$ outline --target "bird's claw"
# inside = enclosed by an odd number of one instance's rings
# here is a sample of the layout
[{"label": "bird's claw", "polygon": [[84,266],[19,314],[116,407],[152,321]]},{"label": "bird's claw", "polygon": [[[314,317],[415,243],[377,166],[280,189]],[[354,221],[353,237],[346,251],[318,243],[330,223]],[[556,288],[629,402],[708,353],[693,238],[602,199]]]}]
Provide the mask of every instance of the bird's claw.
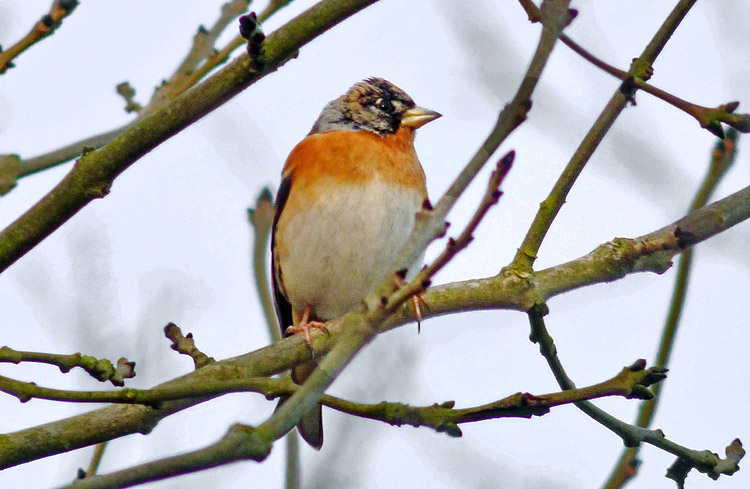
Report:
[{"label": "bird's claw", "polygon": [[316,329],[330,335],[330,333],[324,323],[317,321],[305,321],[296,326],[289,326],[285,331],[285,335],[302,334],[305,341],[310,348],[312,348],[312,344],[311,331]]},{"label": "bird's claw", "polygon": [[[421,322],[423,318],[422,311],[422,307],[427,308],[429,307],[423,292],[418,292],[411,296],[411,305],[417,322],[418,330],[418,335],[421,331]],[[400,288],[406,284],[406,271],[404,270],[396,273],[394,277],[394,285]]]}]

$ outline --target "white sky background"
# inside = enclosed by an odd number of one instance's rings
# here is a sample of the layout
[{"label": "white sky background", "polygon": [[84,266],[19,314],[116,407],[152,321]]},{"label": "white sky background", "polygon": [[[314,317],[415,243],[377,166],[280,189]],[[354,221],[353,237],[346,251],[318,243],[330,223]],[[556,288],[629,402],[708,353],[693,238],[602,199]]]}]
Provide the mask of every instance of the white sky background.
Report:
[{"label": "white sky background", "polygon": [[[499,110],[514,93],[537,42],[540,26],[530,24],[515,1],[383,0],[303,48],[299,57],[142,158],[116,180],[109,197],[92,203],[0,276],[1,344],[20,349],[66,353],[78,351],[112,359],[124,356],[137,362],[138,377],[128,385],[145,388],[190,371],[192,362],[171,351],[161,329],[170,320],[194,334],[202,351],[222,359],[262,347],[270,341],[250,274],[250,229],[245,216],[263,185],[278,186],[280,168],[290,149],[306,134],[324,104],[367,76],[384,76],[408,92],[418,104],[440,111],[445,117],[421,129],[416,145],[435,201],[490,130]],[[130,121],[114,85],[129,80],[143,103],[183,57],[199,24],[212,25],[222,2],[141,2],[83,2],[52,37],[31,48],[0,81],[0,152],[34,156]],[[464,437],[455,440],[427,429],[399,428],[325,411],[326,441],[321,452],[303,447],[305,487],[599,488],[622,450],[621,440],[570,406],[532,420],[498,420],[462,426]],[[636,106],[625,110],[577,182],[539,253],[538,270],[576,258],[615,236],[635,237],[682,217],[704,175],[715,139],[688,116],[641,92]],[[684,446],[721,452],[734,437],[750,440],[748,413],[748,321],[745,309],[750,283],[750,225],[744,223],[698,247],[687,303],[655,425]],[[425,321],[421,335],[410,325],[376,339],[333,386],[331,393],[362,402],[389,400],[421,405],[453,399],[459,407],[479,405],[518,391],[544,394],[558,389],[536,346],[529,343],[526,315],[498,310]],[[529,119],[500,149],[517,151],[516,163],[504,186],[505,195],[480,226],[474,243],[437,277],[436,283],[493,275],[510,261],[538,207],[579,142],[619,83],[559,44],[535,94]],[[638,358],[654,358],[674,279],[674,269],[662,275],[638,274],[612,284],[590,287],[552,299],[547,324],[571,377],[580,385],[603,381]],[[740,99],[742,113],[750,110],[750,12],[741,0],[698,2],[655,64],[654,84],[690,101],[709,106]],[[259,423],[276,404],[246,393],[206,403],[163,421],[149,437],[135,435],[110,443],[100,471],[107,472],[203,446],[218,439],[232,422]],[[621,4],[578,1],[579,16],[566,32],[605,60],[627,70],[676,2],[637,1]],[[241,463],[147,486],[155,488],[227,487],[282,487],[283,444],[279,443],[265,464]],[[72,480],[78,467],[88,466],[92,447],[0,472],[0,487],[51,487]],[[24,405],[7,396],[0,397],[0,432],[11,432],[93,408],[36,400]],[[21,180],[17,188],[0,199],[0,226],[6,226],[54,186],[72,166],[68,164]],[[0,1],[0,44],[9,47],[49,8],[50,0]],[[98,389],[105,387],[77,371],[63,376],[52,367],[1,365],[1,374],[59,388]],[[663,475],[674,457],[646,446],[639,476],[628,488],[674,488]],[[715,194],[719,198],[746,186],[750,177],[750,153],[740,139],[740,155]],[[489,171],[485,171],[449,218],[456,234],[479,201]],[[716,482],[692,472],[687,487],[731,489],[750,486],[750,476],[745,470]],[[638,403],[617,398],[596,403],[623,419],[632,422]],[[265,24],[267,34],[315,2],[297,0]]]}]

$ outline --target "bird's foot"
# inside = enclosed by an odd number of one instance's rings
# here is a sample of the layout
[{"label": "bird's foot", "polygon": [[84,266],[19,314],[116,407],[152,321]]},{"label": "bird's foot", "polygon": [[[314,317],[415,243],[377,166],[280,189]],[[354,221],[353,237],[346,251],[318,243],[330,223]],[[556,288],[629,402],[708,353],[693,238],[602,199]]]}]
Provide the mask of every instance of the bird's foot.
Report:
[{"label": "bird's foot", "polygon": [[[411,304],[413,312],[417,322],[418,330],[418,335],[421,331],[421,322],[423,318],[422,313],[422,307],[427,308],[429,307],[424,295],[423,290],[411,296]],[[403,287],[406,283],[406,270],[402,271],[398,271],[394,277],[394,285],[397,287]]]},{"label": "bird's foot", "polygon": [[316,329],[329,334],[329,330],[326,328],[324,323],[317,321],[308,321],[295,326],[289,326],[285,331],[285,335],[298,334],[302,334],[308,346],[312,346],[311,331]]},{"label": "bird's foot", "polygon": [[300,321],[297,325],[289,326],[285,331],[285,335],[298,334],[302,334],[304,339],[308,346],[312,349],[311,331],[315,329],[322,331],[329,335],[329,331],[325,326],[323,322],[309,319],[311,311],[311,306],[307,305]]}]

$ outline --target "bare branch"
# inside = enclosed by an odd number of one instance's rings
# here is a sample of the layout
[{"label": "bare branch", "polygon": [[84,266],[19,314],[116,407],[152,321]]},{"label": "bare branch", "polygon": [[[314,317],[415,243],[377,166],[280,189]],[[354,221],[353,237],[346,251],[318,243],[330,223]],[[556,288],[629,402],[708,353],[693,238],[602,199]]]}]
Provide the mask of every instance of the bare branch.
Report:
[{"label": "bare branch", "polygon": [[[79,156],[85,148],[100,148],[109,143],[135,123],[135,121],[116,129],[85,138],[52,151],[38,156],[26,159],[21,159],[14,155],[0,155],[0,196],[8,191],[14,186],[17,179],[63,164]],[[173,76],[174,80],[171,84],[171,99],[195,85],[213,69],[227,61],[232,52],[242,45],[244,41],[241,36],[237,36],[223,48],[217,52],[211,49],[205,62],[188,73],[178,70]],[[283,7],[289,4],[292,0],[281,1],[272,0],[264,11],[258,18],[261,23]],[[8,178],[3,171],[5,157],[15,157],[18,161],[18,168],[14,168],[11,174],[13,178]],[[220,19],[205,38],[211,37],[227,18],[223,9]],[[158,89],[149,105],[148,113],[156,107],[155,98],[163,102],[170,97],[157,96]],[[194,53],[185,58],[184,65],[195,57]],[[223,7],[241,2],[235,0]],[[230,6],[230,12],[236,13],[234,7]],[[129,106],[135,110],[137,104]],[[143,116],[146,112],[139,108]],[[180,72],[183,76],[175,76]]]},{"label": "bare branch", "polygon": [[[700,126],[720,138],[726,137],[720,123],[724,123],[741,132],[745,133],[750,132],[750,114],[736,114],[735,110],[739,107],[739,102],[731,102],[714,108],[704,107],[684,100],[670,93],[656,87],[637,77],[631,78],[628,72],[619,69],[599,59],[565,34],[561,34],[560,40],[575,52],[595,66],[619,80],[632,82],[636,88],[652,95],[666,102],[696,119]],[[518,0],[526,11],[531,22],[539,22],[541,18],[541,12],[531,0]]]},{"label": "bare branch", "polygon": [[542,395],[536,395],[520,392],[496,401],[480,406],[455,410],[453,401],[422,407],[415,407],[400,403],[384,402],[372,405],[354,403],[326,395],[320,399],[323,404],[339,411],[358,416],[381,421],[397,426],[405,425],[430,427],[438,432],[444,432],[451,436],[462,436],[458,424],[510,417],[528,417],[545,415],[554,407],[602,397],[620,396],[628,398],[644,398],[652,395],[648,387],[665,379],[665,370],[658,368],[645,369],[645,361],[639,360],[629,367],[625,367],[618,375],[604,382],[583,388]]},{"label": "bare branch", "polygon": [[268,246],[268,242],[274,217],[274,207],[272,195],[268,188],[264,188],[257,199],[255,209],[248,209],[248,216],[254,232],[253,253],[253,271],[254,281],[263,307],[264,313],[269,329],[269,333],[273,342],[279,341],[281,337],[281,328],[279,327],[271,294],[266,261]]},{"label": "bare branch", "polygon": [[[724,461],[708,450],[702,451],[694,450],[679,444],[667,438],[661,430],[650,430],[623,422],[587,401],[575,403],[578,408],[594,420],[610,430],[621,438],[626,447],[635,447],[644,442],[677,456],[684,475],[693,467],[715,479],[722,474],[731,475],[740,469],[738,464],[744,453],[734,449],[733,454]],[[561,389],[576,389],[575,385],[566,373],[558,356],[554,341],[547,331],[543,318],[549,311],[544,303],[535,305],[528,313],[531,326],[531,340],[539,345],[540,352],[547,362]],[[739,445],[741,451],[741,443],[736,440]]]},{"label": "bare branch", "polygon": [[91,477],[96,474],[107,445],[107,442],[96,444],[94,454],[88,468],[85,473],[85,477]]},{"label": "bare branch", "polygon": [[196,347],[192,333],[188,333],[185,337],[182,333],[181,329],[173,323],[169,323],[164,329],[165,336],[172,341],[171,348],[179,353],[189,356],[193,359],[195,369],[198,369],[216,361],[214,358],[207,355]]},{"label": "bare branch", "polygon": [[378,0],[327,0],[317,4],[270,35],[265,41],[266,55],[263,71],[251,70],[249,58],[246,54],[240,56],[229,65],[194,89],[186,92],[130,126],[106,146],[99,150],[86,151],[66,177],[38,203],[0,233],[0,272],[8,267],[91,201],[105,196],[115,179],[132,164],[149,151],[225,102],[244,89],[278,68],[296,55],[299,48],[330,28]]},{"label": "bare branch", "polygon": [[[584,400],[609,396],[642,397],[651,395],[647,387],[665,378],[662,369],[645,369],[645,361],[639,360],[611,379],[589,387],[538,396],[526,393],[518,393],[488,404],[472,408],[454,409],[454,401],[423,407],[413,407],[400,403],[383,402],[373,405],[356,403],[326,395],[320,399],[323,404],[339,411],[400,426],[407,424],[416,427],[426,426],[452,436],[462,436],[458,424],[509,417],[523,417],[540,416],[549,412],[551,408]],[[217,465],[241,459],[263,460],[268,452],[249,449],[236,458],[226,455],[213,459],[217,454],[217,446],[233,446],[241,440],[234,439],[233,430],[241,428],[236,424],[220,441],[205,448],[179,456],[158,460],[112,473],[91,478],[83,485],[78,481],[74,487],[99,488],[107,487],[112,480],[118,480],[118,488],[125,481],[130,485],[155,480],[196,470],[192,463],[214,460]],[[300,387],[286,379],[268,379],[267,384],[279,384],[265,394],[270,398],[277,395],[285,388],[291,393]],[[262,444],[257,432],[245,426],[242,433],[253,442]],[[256,391],[258,385],[248,378],[247,386]],[[194,395],[201,396],[200,386]],[[228,383],[238,385],[238,381]]]},{"label": "bare branch", "polygon": [[[669,314],[666,321],[656,362],[656,366],[667,367],[678,329],[679,321],[685,300],[692,261],[692,248],[686,250],[680,258]],[[727,139],[718,143],[713,153],[707,174],[690,207],[694,211],[706,205],[710,196],[732,163],[736,154],[735,142],[738,135],[736,131],[730,131]],[[624,450],[610,477],[604,486],[604,489],[615,489],[621,487],[636,474],[639,447],[631,447]],[[640,408],[636,425],[645,428],[651,425],[660,398],[661,388],[657,385],[654,389],[655,398],[650,402],[643,403]]]},{"label": "bare branch", "polygon": [[[424,316],[428,318],[450,313],[478,310],[503,309],[528,310],[540,296],[553,296],[585,285],[613,280],[638,271],[631,267],[619,273],[610,273],[609,268],[616,267],[623,257],[617,253],[592,253],[572,262],[545,270],[523,278],[514,273],[502,272],[495,277],[459,282],[431,288],[425,295],[431,306]],[[161,402],[159,410],[143,406],[120,405],[107,407],[88,413],[0,436],[0,469],[134,433],[148,433],[162,418],[210,399],[206,396],[196,399],[184,399]],[[277,374],[309,360],[309,348],[301,338],[291,337],[265,348],[236,358],[224,360],[208,365],[185,376],[162,384],[159,388],[189,389],[192,382],[208,382],[220,378],[258,378]],[[706,239],[743,220],[750,218],[750,186],[732,195],[703,208],[649,236],[668,236],[681,223],[688,223],[701,229],[700,239]],[[342,330],[351,326],[352,315],[326,323],[331,335],[312,335],[316,358],[326,354],[341,335]],[[379,328],[381,332],[414,321],[411,307],[403,307]],[[599,277],[592,270],[599,270]],[[714,216],[706,220],[705,215]]]},{"label": "bare branch", "polygon": [[[0,349],[0,362],[4,362],[17,364],[22,362],[41,363],[57,366],[63,374],[75,367],[85,370],[92,377],[101,382],[109,381],[116,386],[124,386],[124,379],[135,377],[135,363],[123,358],[119,359],[116,366],[106,359],[98,359],[94,357],[77,353],[68,355],[38,352],[18,351],[3,345]],[[10,392],[25,401],[23,394]]]},{"label": "bare branch", "polygon": [[208,63],[210,59],[216,55],[214,45],[218,37],[232,21],[244,13],[250,4],[250,0],[230,0],[222,6],[220,15],[211,29],[207,30],[201,24],[193,39],[193,44],[190,50],[173,74],[158,87],[146,107],[141,111],[141,116],[149,113],[169,100],[174,98],[196,84],[201,79],[193,77],[201,62]]},{"label": "bare branch", "polygon": [[159,480],[176,475],[194,472],[201,468],[209,466],[213,467],[239,460],[264,460],[270,452],[271,445],[257,437],[252,427],[235,424],[228,431],[224,437],[214,444],[205,448],[177,456],[170,457],[112,473],[78,480],[73,484],[63,487],[71,489],[119,488],[128,487],[145,482]]},{"label": "bare branch", "polygon": [[275,398],[294,391],[294,384],[288,379],[251,378],[231,380],[170,382],[152,389],[135,389],[127,388],[111,391],[88,391],[64,390],[42,387],[33,382],[24,382],[0,376],[0,390],[19,398],[23,403],[33,399],[41,399],[64,402],[135,404],[158,408],[169,401],[184,400],[204,397],[208,399],[235,392],[259,392],[270,398]]},{"label": "bare branch", "polygon": [[4,51],[0,48],[0,75],[4,74],[8,69],[14,67],[13,60],[34,44],[51,35],[61,24],[63,19],[73,12],[78,4],[78,0],[55,0],[52,5],[48,14],[46,14],[34,25],[29,33],[8,49]]},{"label": "bare branch", "polygon": [[629,71],[629,77],[613,95],[589,131],[580,144],[548,196],[541,204],[540,208],[517,253],[510,268],[518,273],[526,273],[531,270],[542,242],[572,187],[591,156],[635,92],[636,86],[629,79],[648,79],[652,70],[652,64],[696,0],[681,0],[673,10],[644,50],[640,57],[634,60]]}]

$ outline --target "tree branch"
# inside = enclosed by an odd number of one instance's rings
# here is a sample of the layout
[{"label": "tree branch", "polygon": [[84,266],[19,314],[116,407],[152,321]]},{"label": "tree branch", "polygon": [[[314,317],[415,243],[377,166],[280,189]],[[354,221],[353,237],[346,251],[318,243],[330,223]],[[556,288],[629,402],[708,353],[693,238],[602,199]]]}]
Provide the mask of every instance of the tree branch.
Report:
[{"label": "tree branch", "polygon": [[196,347],[192,333],[189,333],[185,336],[176,324],[169,322],[164,329],[165,337],[172,341],[170,348],[179,353],[188,356],[193,360],[195,369],[199,369],[211,363],[216,362],[214,358],[207,355]]},{"label": "tree branch", "polygon": [[[646,388],[666,378],[666,370],[658,367],[645,369],[645,360],[639,360],[629,367],[625,367],[618,375],[604,382],[587,387],[538,396],[527,393],[518,393],[482,406],[462,409],[453,409],[453,401],[426,407],[412,407],[401,403],[384,402],[373,405],[353,402],[328,395],[321,396],[321,403],[342,412],[397,425],[428,426],[438,430],[446,422],[457,424],[506,417],[527,417],[546,413],[551,407],[604,397],[619,396],[627,398],[650,399],[654,395]],[[28,399],[42,399],[63,402],[136,404],[158,408],[164,402],[193,398],[213,398],[227,394],[241,392],[253,392],[261,394],[270,400],[296,392],[301,387],[287,378],[247,378],[215,381],[195,380],[174,386],[167,385],[150,389],[138,389],[126,388],[114,391],[87,391],[61,390],[37,386],[31,382],[23,382],[0,377],[4,391],[6,385],[23,385],[27,390]],[[425,422],[414,424],[415,416],[424,419],[435,419],[436,414],[426,414],[437,407],[446,411],[440,413],[441,423]],[[413,414],[403,414],[406,410]],[[417,412],[425,412],[416,416]]]},{"label": "tree branch", "polygon": [[72,13],[78,4],[78,0],[55,0],[52,5],[48,14],[46,14],[34,25],[29,33],[8,49],[4,51],[0,48],[0,75],[4,74],[8,69],[14,67],[13,60],[33,45],[52,34],[61,24],[63,19]]},{"label": "tree branch", "polygon": [[103,457],[107,444],[107,442],[103,442],[95,445],[95,450],[88,468],[85,472],[85,477],[90,477],[95,476],[97,472],[101,461]]},{"label": "tree branch", "polygon": [[[431,308],[426,312],[425,318],[465,311],[500,309],[526,311],[537,302],[583,287],[617,280],[638,272],[649,272],[662,273],[671,265],[671,257],[682,252],[688,247],[707,239],[737,224],[750,218],[750,186],[743,189],[716,202],[691,213],[685,217],[649,234],[632,239],[618,238],[599,246],[590,253],[571,261],[536,272],[521,275],[506,267],[495,276],[451,283],[432,287],[424,294]],[[383,330],[402,325],[415,319],[410,307],[403,307],[383,326]]]},{"label": "tree branch", "polygon": [[[254,232],[253,249],[253,270],[254,282],[262,304],[270,338],[273,343],[280,341],[282,337],[272,297],[267,268],[267,262],[268,241],[271,231],[275,212],[271,191],[266,187],[261,192],[256,201],[255,209],[248,209],[248,216]],[[296,431],[290,431],[286,437],[286,489],[297,489],[301,488],[299,456],[299,441]]]},{"label": "tree branch", "polygon": [[[692,247],[681,254],[671,303],[656,361],[656,365],[660,367],[667,367],[678,329],[679,321],[687,292],[688,281],[692,260]],[[727,139],[718,143],[713,153],[707,174],[690,207],[694,211],[704,206],[732,163],[736,154],[736,140],[739,134],[735,131],[729,131]],[[639,447],[625,448],[603,489],[615,489],[621,487],[636,474]],[[641,405],[635,425],[645,428],[651,424],[656,411],[662,387],[658,384],[654,389],[654,399]]]},{"label": "tree branch", "polygon": [[[232,53],[246,42],[242,36],[238,35],[225,45],[222,49],[212,52],[201,65],[196,68],[191,72],[174,83],[171,89],[174,96],[179,94],[194,86],[212,70],[227,61]],[[257,16],[257,22],[262,23],[282,8],[288,5],[292,0],[271,0],[267,6],[261,14]]]},{"label": "tree branch", "polygon": [[[739,445],[739,449],[728,449],[727,459],[722,459],[708,450],[698,451],[678,444],[666,438],[662,430],[650,430],[625,423],[587,401],[575,403],[578,408],[594,420],[610,430],[621,438],[626,447],[635,447],[644,442],[677,456],[680,467],[685,474],[693,467],[715,479],[722,475],[733,475],[739,468],[739,462],[744,454],[738,438],[729,447]],[[545,303],[539,303],[528,311],[531,328],[531,341],[539,345],[540,352],[547,362],[560,387],[565,390],[577,388],[565,371],[558,356],[554,341],[547,331],[543,317],[549,312]]]},{"label": "tree branch", "polygon": [[[593,253],[563,265],[565,273],[554,267],[523,278],[514,273],[504,271],[494,277],[453,283],[431,288],[424,294],[431,308],[424,313],[426,318],[452,313],[476,310],[509,309],[524,311],[532,307],[531,299],[541,296],[551,297],[582,286],[614,280],[638,271],[631,266],[619,268],[618,261],[631,259],[616,253]],[[144,406],[119,405],[106,407],[91,412],[0,436],[0,469],[134,433],[148,433],[162,419],[174,413],[211,399],[207,396],[196,399],[186,399],[161,402],[159,410]],[[309,360],[309,349],[302,338],[291,337],[269,346],[238,357],[215,362],[180,378],[171,380],[157,387],[189,388],[191,382],[267,377],[284,371]],[[743,220],[750,218],[750,186],[700,210],[650,235],[666,235],[678,227],[679,223],[692,222],[694,226],[701,229],[701,238],[706,239]],[[317,359],[327,353],[343,328],[348,326],[342,318],[326,323],[331,335],[313,334],[313,347]],[[403,307],[379,328],[381,332],[406,324],[414,320],[411,307]],[[622,271],[617,274],[609,273],[610,267]],[[599,270],[603,276],[598,277],[590,270]],[[575,273],[585,273],[582,277],[575,278]],[[706,221],[705,215],[714,216]]]},{"label": "tree branch", "polygon": [[[123,358],[119,359],[116,366],[106,359],[100,359],[79,353],[67,355],[40,352],[18,351],[3,345],[0,349],[0,362],[19,364],[23,362],[42,363],[57,366],[62,373],[68,373],[73,367],[78,367],[84,370],[92,377],[101,382],[109,381],[116,386],[122,386],[125,379],[135,377],[135,363]],[[17,396],[23,401],[23,396]]]},{"label": "tree branch", "polygon": [[653,395],[648,388],[652,384],[659,382],[665,378],[665,372],[658,368],[645,369],[645,361],[640,360],[629,367],[626,367],[616,376],[604,382],[583,388],[542,395],[536,395],[520,392],[488,404],[470,408],[454,409],[454,400],[423,407],[415,407],[400,403],[384,402],[372,405],[355,403],[326,395],[320,399],[323,404],[339,411],[361,417],[382,421],[396,426],[409,425],[416,427],[425,426],[452,436],[462,436],[458,424],[510,417],[528,417],[546,415],[552,407],[603,397],[618,396],[629,398],[645,398]]},{"label": "tree branch", "polygon": [[[712,108],[702,106],[688,102],[670,93],[656,87],[638,78],[631,78],[628,72],[619,69],[598,58],[563,33],[559,38],[563,43],[586,60],[603,71],[622,81],[628,80],[634,84],[636,88],[652,95],[666,102],[696,119],[700,126],[720,138],[724,138],[724,132],[720,123],[724,123],[739,131],[745,133],[750,132],[750,114],[738,114],[734,113],[738,106],[739,102],[732,102]],[[531,0],[518,0],[525,10],[531,22],[539,22],[541,18],[541,12]]]},{"label": "tree branch", "polygon": [[[42,155],[22,160],[15,155],[0,155],[0,196],[12,188],[18,179],[65,163],[79,156],[85,148],[100,148],[109,143],[135,123],[137,120],[116,129],[88,137]],[[227,61],[232,52],[245,42],[240,35],[236,37],[218,52],[211,51],[205,62],[171,84],[171,99],[195,85],[213,69]],[[289,4],[292,0],[279,1],[271,0],[266,8],[258,18],[261,23],[283,7]],[[154,110],[156,105],[155,98],[162,102],[168,98],[157,96],[158,89],[149,105],[148,113]],[[223,9],[221,17],[212,29],[212,33],[224,23],[228,14]],[[229,5],[230,14],[234,12],[237,6],[230,5],[240,0],[234,0],[229,4],[225,4],[225,8]],[[13,165],[3,161],[13,156]],[[196,57],[189,54],[183,64]],[[181,71],[179,67],[173,78]],[[140,115],[146,115],[144,110]],[[5,165],[6,171],[2,171]],[[195,51],[194,47],[191,52]]]},{"label": "tree branch", "polygon": [[257,198],[255,209],[248,209],[248,216],[254,232],[253,251],[253,272],[254,280],[261,302],[272,342],[280,341],[281,337],[281,328],[279,327],[271,294],[266,262],[268,247],[268,242],[274,217],[274,209],[273,198],[269,189],[265,187]]},{"label": "tree branch", "polygon": [[[193,44],[189,52],[172,75],[157,88],[147,106],[142,109],[141,113],[146,114],[152,111],[166,101],[174,98],[196,84],[207,72],[203,72],[201,77],[196,79],[193,76],[202,60],[205,64],[210,62],[211,57],[215,56],[216,52],[213,46],[220,35],[232,21],[244,13],[250,4],[250,0],[230,0],[222,6],[220,16],[210,30],[206,30],[204,26],[200,26],[193,40]],[[213,67],[218,65],[213,63]]]},{"label": "tree branch", "polygon": [[40,242],[64,222],[93,200],[105,196],[116,178],[138,159],[169,138],[222,104],[258,80],[277,69],[297,54],[298,49],[319,35],[377,0],[325,0],[306,11],[269,36],[265,42],[265,62],[261,70],[251,70],[248,56],[244,53],[227,66],[192,90],[184,93],[133,124],[102,149],[85,151],[71,171],[54,189],[22,216],[0,233],[0,273]]},{"label": "tree branch", "polygon": [[240,460],[264,460],[270,452],[270,445],[257,438],[252,427],[236,424],[228,430],[225,436],[213,445],[188,453],[162,459],[108,474],[82,479],[64,487],[70,489],[87,489],[124,488],[146,482],[159,480],[176,475],[194,472],[202,468],[213,467]]},{"label": "tree branch", "polygon": [[652,64],[682,20],[697,0],[681,0],[673,10],[644,50],[640,57],[634,60],[629,71],[629,79],[624,82],[613,95],[577,149],[548,196],[541,204],[540,208],[517,253],[510,268],[518,273],[528,273],[532,268],[543,240],[565,201],[566,197],[591,156],[626,105],[632,99],[636,89],[630,78],[647,80],[652,70]]},{"label": "tree branch", "polygon": [[[458,424],[510,417],[523,417],[540,416],[548,413],[552,407],[568,404],[582,400],[611,396],[635,397],[640,398],[652,396],[647,387],[666,377],[661,369],[645,369],[645,361],[639,360],[631,366],[623,369],[619,374],[605,382],[584,388],[537,396],[526,393],[518,393],[488,404],[472,408],[454,409],[454,401],[422,407],[413,407],[401,403],[383,402],[373,405],[355,403],[331,396],[325,395],[320,400],[323,404],[344,413],[381,421],[397,426],[406,424],[416,427],[426,426],[459,438],[462,434]],[[232,448],[241,441],[235,438],[239,425],[235,425],[220,441],[210,446],[186,454],[155,461],[97,477],[88,478],[83,486],[81,481],[69,487],[102,488],[110,487],[111,481],[117,481],[118,488],[195,471],[194,463],[215,460],[212,466],[235,461],[231,456],[223,455],[216,459],[218,447]],[[290,393],[300,388],[288,379],[261,379],[284,386]],[[258,450],[243,453],[240,459],[262,460],[268,453]],[[282,389],[275,388],[265,392],[268,398],[279,394]],[[241,433],[254,439],[257,435],[251,429],[245,428]],[[261,392],[253,382],[247,382],[249,390]]]}]

